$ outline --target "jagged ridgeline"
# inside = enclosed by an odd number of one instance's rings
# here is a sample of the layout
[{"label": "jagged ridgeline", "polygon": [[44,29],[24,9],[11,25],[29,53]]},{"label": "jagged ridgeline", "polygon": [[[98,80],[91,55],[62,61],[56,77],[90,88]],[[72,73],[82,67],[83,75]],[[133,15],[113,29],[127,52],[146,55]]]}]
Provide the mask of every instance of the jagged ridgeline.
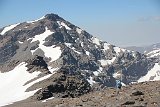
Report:
[{"label": "jagged ridgeline", "polygon": [[[115,87],[115,79],[121,79],[124,86],[132,82],[151,80],[157,78],[156,76],[148,79],[145,75],[156,66],[159,67],[159,64],[152,59],[146,58],[146,56],[138,52],[134,51],[127,50],[110,44],[104,41],[102,41],[76,26],[67,21],[55,14],[48,14],[43,17],[37,20],[20,23],[8,26],[0,29],[0,71],[3,73],[0,73],[0,79],[2,81],[7,78],[12,78],[6,80],[8,84],[0,83],[3,87],[1,92],[3,93],[5,87],[14,89],[12,92],[8,91],[6,97],[14,101],[18,101],[29,97],[33,99],[40,100],[52,97],[76,97],[87,93],[93,90],[98,90],[104,87]],[[10,95],[14,93],[14,91],[21,93],[16,95],[17,97],[13,99]],[[13,87],[9,87],[9,84],[13,84]],[[5,78],[1,78],[4,74]]]}]

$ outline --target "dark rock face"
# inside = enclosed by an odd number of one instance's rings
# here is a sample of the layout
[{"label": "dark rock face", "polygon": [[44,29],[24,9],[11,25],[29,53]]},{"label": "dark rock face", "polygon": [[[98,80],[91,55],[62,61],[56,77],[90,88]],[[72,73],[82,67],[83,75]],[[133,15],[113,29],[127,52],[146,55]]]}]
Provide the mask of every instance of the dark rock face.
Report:
[{"label": "dark rock face", "polygon": [[2,64],[6,62],[7,61],[16,54],[16,49],[17,51],[18,47],[14,42],[11,42],[9,43],[4,46],[0,48],[0,53],[1,57],[0,58],[0,64]]},{"label": "dark rock face", "polygon": [[140,91],[135,91],[131,94],[134,96],[144,95],[144,93]]},{"label": "dark rock face", "polygon": [[64,63],[62,64],[67,65],[73,65],[77,66],[78,60],[77,55],[71,51],[70,50],[69,48],[65,48],[61,56],[63,57],[63,59]]},{"label": "dark rock face", "polygon": [[61,20],[63,19],[56,14],[50,13],[52,14],[49,14],[45,15],[45,18],[51,21],[57,21],[58,19],[62,19]]},{"label": "dark rock face", "polygon": [[123,104],[121,105],[131,105],[135,104],[135,101],[127,101]]},{"label": "dark rock face", "polygon": [[35,56],[34,58],[27,61],[28,64],[25,66],[29,69],[26,70],[29,71],[31,73],[35,71],[43,71],[41,72],[46,71],[49,73],[48,68],[48,66],[46,62],[44,61],[43,57],[39,56]]},{"label": "dark rock face", "polygon": [[39,26],[35,27],[31,30],[28,31],[27,34],[29,37],[32,37],[39,34],[43,33],[45,31],[45,27],[43,26]]},{"label": "dark rock face", "polygon": [[123,70],[123,73],[126,77],[127,84],[131,82],[131,81],[135,81],[142,76],[146,75],[147,71],[148,71],[154,66],[154,62],[153,64],[152,61],[144,59],[143,59],[139,61],[134,61],[130,66],[126,67],[127,68]]},{"label": "dark rock face", "polygon": [[49,36],[44,40],[48,42],[43,43],[45,44],[43,45],[48,46],[56,45],[62,43],[64,43],[64,39],[63,34],[62,34],[58,32],[55,33]]},{"label": "dark rock face", "polygon": [[55,77],[52,84],[42,89],[35,93],[34,97],[32,98],[39,100],[48,99],[46,98],[53,97],[64,98],[68,97],[72,97],[72,98],[80,96],[89,92],[90,92],[91,88],[89,83],[83,78],[83,76],[75,74],[76,75],[69,75],[61,73],[57,73],[56,75],[55,73]]},{"label": "dark rock face", "polygon": [[80,63],[80,67],[81,67],[83,71],[83,69],[86,70],[90,70],[94,71],[98,70],[99,67],[98,66],[96,62],[91,60],[88,61],[84,63]]}]

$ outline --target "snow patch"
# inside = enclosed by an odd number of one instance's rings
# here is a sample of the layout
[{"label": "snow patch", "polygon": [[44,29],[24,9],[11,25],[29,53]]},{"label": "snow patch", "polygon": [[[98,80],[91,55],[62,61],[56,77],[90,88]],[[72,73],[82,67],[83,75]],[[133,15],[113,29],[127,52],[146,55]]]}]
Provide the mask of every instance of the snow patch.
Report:
[{"label": "snow patch", "polygon": [[121,76],[122,75],[118,72],[117,72],[113,74],[113,77],[116,78]]},{"label": "snow patch", "polygon": [[81,52],[77,51],[76,50],[74,47],[73,48],[71,43],[66,43],[64,44],[75,52],[79,54],[81,54]]},{"label": "snow patch", "polygon": [[160,80],[160,65],[157,63],[156,62],[154,66],[150,71],[149,70],[147,74],[139,79],[138,82],[152,81],[156,81]]},{"label": "snow patch", "polygon": [[91,84],[89,85],[92,85],[97,82],[93,81],[93,77],[90,76],[89,79],[86,80]]},{"label": "snow patch", "polygon": [[98,76],[100,72],[96,71],[95,71],[92,73],[96,76]]},{"label": "snow patch", "polygon": [[17,41],[21,44],[23,44],[23,42],[19,41]]},{"label": "snow patch", "polygon": [[84,47],[84,43],[82,42],[81,41],[81,46]]},{"label": "snow patch", "polygon": [[147,55],[154,54],[160,51],[160,49],[156,49],[158,50],[154,50],[148,53],[147,54]]},{"label": "snow patch", "polygon": [[49,100],[55,99],[53,98],[55,97],[51,97],[42,101],[43,102],[47,102]]},{"label": "snow patch", "polygon": [[116,57],[114,57],[110,60],[106,60],[102,59],[98,61],[102,64],[100,65],[104,66],[109,65],[113,63],[116,59]]},{"label": "snow patch", "polygon": [[70,48],[76,52],[76,53],[81,54],[81,52],[77,51],[76,50],[74,47]]},{"label": "snow patch", "polygon": [[66,43],[64,44],[68,47],[71,47],[72,44],[70,43]]},{"label": "snow patch", "polygon": [[132,56],[135,58],[136,57],[136,53],[134,52],[132,52]]},{"label": "snow patch", "polygon": [[57,71],[60,69],[58,68],[59,67],[53,68],[49,66],[48,68],[51,73],[54,74],[56,70]]},{"label": "snow patch", "polygon": [[27,98],[33,95],[37,90],[32,91],[28,92],[25,92],[26,89],[34,83],[29,84],[25,86],[24,85],[26,82],[38,76],[39,73],[40,75],[40,72],[37,72],[29,73],[28,74],[26,65],[24,62],[20,64],[19,65],[9,72],[4,73],[0,73],[0,82],[1,80],[0,84],[1,88],[0,86],[0,106],[2,106],[10,104],[14,102],[22,100]]},{"label": "snow patch", "polygon": [[37,35],[33,38],[31,42],[39,41],[40,42],[39,47],[39,48],[38,48],[35,50],[31,50],[32,54],[38,49],[41,48],[39,49],[42,49],[46,57],[50,57],[51,58],[51,62],[56,60],[61,56],[61,52],[60,47],[55,47],[53,46],[47,47],[43,45],[45,42],[45,38],[54,33],[55,32],[50,32],[52,31],[48,30],[47,26],[45,29],[47,30],[43,33],[39,35]]},{"label": "snow patch", "polygon": [[1,103],[0,101],[0,106],[3,106],[14,103],[15,102],[23,100],[33,95],[35,94],[33,93],[36,93],[39,89],[34,90],[29,92],[25,92],[27,88],[31,87],[34,84],[50,77],[52,74],[47,75],[36,80],[26,85],[23,85],[27,82],[32,79],[36,78],[41,72],[36,71],[38,72],[29,73],[27,70],[26,64],[27,66],[27,64],[23,62],[23,63],[20,64],[12,70],[6,73],[0,73],[0,81],[2,81],[3,81],[3,83],[1,82],[0,85],[1,86],[0,89],[0,95],[1,93],[0,99]]},{"label": "snow patch", "polygon": [[14,24],[4,28],[3,30],[0,34],[3,35],[7,32],[19,25],[20,23],[16,24]]},{"label": "snow patch", "polygon": [[102,67],[98,67],[100,68],[97,70],[101,72],[103,69]]},{"label": "snow patch", "polygon": [[126,86],[126,84],[125,84],[122,82],[121,81],[122,86]]},{"label": "snow patch", "polygon": [[44,16],[36,20],[31,21],[27,21],[27,23],[32,23],[33,25],[33,23],[43,19],[46,17]]},{"label": "snow patch", "polygon": [[151,58],[155,57],[160,55],[160,49],[156,49],[158,50],[154,50],[148,53],[147,54],[148,57]]},{"label": "snow patch", "polygon": [[[122,48],[121,49],[122,52],[127,52],[125,51],[130,52],[129,50]],[[133,50],[133,52],[134,52],[134,51]]]},{"label": "snow patch", "polygon": [[64,22],[58,21],[57,22],[61,29],[62,25],[63,26],[68,30],[71,30],[71,28],[67,26]]},{"label": "snow patch", "polygon": [[76,30],[80,35],[83,30],[77,27]]},{"label": "snow patch", "polygon": [[118,54],[121,52],[121,48],[117,47],[114,47],[114,51]]},{"label": "snow patch", "polygon": [[111,48],[108,46],[112,45],[108,43],[104,43],[104,50],[107,50]]},{"label": "snow patch", "polygon": [[100,45],[100,40],[95,37],[92,37],[91,39],[93,43],[97,44],[95,45]]},{"label": "snow patch", "polygon": [[86,55],[88,55],[89,57],[90,53],[89,51],[88,51],[86,51]]},{"label": "snow patch", "polygon": [[98,70],[93,72],[94,75],[96,76],[100,75],[98,74],[101,73],[103,69],[102,67],[101,68],[100,66]]},{"label": "snow patch", "polygon": [[132,51],[122,48],[118,47],[113,47],[113,48],[117,55],[118,54],[121,52],[123,52],[134,53],[136,52]]},{"label": "snow patch", "polygon": [[48,75],[42,77],[26,85],[26,87],[29,87],[36,83],[37,83],[50,77],[52,74],[48,74]]}]

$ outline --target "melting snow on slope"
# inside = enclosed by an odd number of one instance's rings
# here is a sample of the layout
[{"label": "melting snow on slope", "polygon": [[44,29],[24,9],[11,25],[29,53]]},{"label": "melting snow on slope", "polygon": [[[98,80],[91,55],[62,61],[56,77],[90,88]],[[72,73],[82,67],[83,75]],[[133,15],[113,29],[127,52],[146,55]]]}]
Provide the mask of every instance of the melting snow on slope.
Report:
[{"label": "melting snow on slope", "polygon": [[118,54],[121,52],[127,52],[132,54],[132,55],[136,52],[128,50],[123,48],[117,47],[113,47],[113,48],[117,55]]},{"label": "melting snow on slope", "polygon": [[5,81],[3,83],[1,82],[0,85],[1,86],[0,89],[0,106],[2,106],[14,103],[15,102],[23,100],[33,95],[35,95],[33,94],[39,90],[39,89],[33,91],[27,92],[25,92],[27,88],[28,88],[34,84],[50,77],[52,74],[47,75],[36,80],[26,85],[23,85],[27,82],[32,79],[33,79],[38,76],[41,72],[38,72],[28,73],[26,65],[23,61],[21,64],[20,64],[12,70],[6,73],[0,73],[0,81],[1,81]]},{"label": "melting snow on slope", "polygon": [[114,47],[114,50],[117,54],[121,52],[121,48],[117,47]]},{"label": "melting snow on slope", "polygon": [[[46,31],[43,33],[39,35],[37,35],[33,38],[31,42],[38,41],[40,42],[39,47],[41,49],[42,49],[46,57],[50,57],[51,58],[51,62],[56,60],[61,56],[61,52],[60,47],[55,47],[53,46],[47,47],[43,45],[45,42],[45,38],[54,33],[55,32],[52,32],[49,30],[48,29],[46,26]],[[38,49],[34,50],[31,51],[33,55],[33,53]]]},{"label": "melting snow on slope", "polygon": [[53,98],[55,97],[51,97],[42,101],[43,102],[47,102],[49,100],[55,99]]},{"label": "melting snow on slope", "polygon": [[71,43],[66,43],[64,44],[75,52],[79,54],[81,54],[81,52],[77,51],[76,50],[74,47],[73,48]]},{"label": "melting snow on slope", "polygon": [[27,23],[32,23],[36,22],[45,18],[45,16],[42,17],[36,20],[31,21],[27,21]]},{"label": "melting snow on slope", "polygon": [[104,43],[104,50],[107,50],[111,48],[109,46],[111,45],[108,43]]},{"label": "melting snow on slope", "polygon": [[114,76],[112,77],[117,78],[121,76],[120,72],[117,72],[112,75]]},{"label": "melting snow on slope", "polygon": [[6,73],[0,73],[0,82],[1,80],[0,85],[0,106],[10,104],[14,102],[22,100],[27,98],[33,95],[37,90],[36,90],[29,92],[25,92],[26,89],[34,83],[29,84],[25,86],[23,86],[26,82],[38,76],[39,73],[40,75],[40,72],[38,72],[28,73],[27,70],[26,72],[27,68],[25,63],[22,63],[20,64],[11,71]]},{"label": "melting snow on slope", "polygon": [[97,44],[95,45],[100,45],[100,40],[95,37],[92,37],[91,39],[93,43]]},{"label": "melting snow on slope", "polygon": [[98,70],[93,72],[94,75],[97,76],[102,72],[103,68],[101,67],[100,66]]},{"label": "melting snow on slope", "polygon": [[23,42],[19,41],[17,41],[21,44],[23,44]]},{"label": "melting snow on slope", "polygon": [[154,66],[150,71],[149,70],[147,74],[139,79],[138,82],[152,81],[155,81],[160,80],[160,65],[157,63],[156,62]]},{"label": "melting snow on slope", "polygon": [[88,55],[89,57],[90,53],[89,51],[85,51],[86,55]]},{"label": "melting snow on slope", "polygon": [[53,74],[56,73],[54,72],[59,70],[59,68],[58,67],[54,68],[53,68],[50,66],[48,66],[49,71]]},{"label": "melting snow on slope", "polygon": [[64,44],[68,47],[71,47],[72,44],[70,43],[66,43]]},{"label": "melting snow on slope", "polygon": [[95,82],[94,80],[93,82],[93,77],[90,76],[89,79],[86,80],[91,84],[89,85],[93,85]]},{"label": "melting snow on slope", "polygon": [[76,28],[76,30],[80,35],[83,30],[79,28]]},{"label": "melting snow on slope", "polygon": [[84,43],[82,42],[81,41],[81,46],[84,47]]},{"label": "melting snow on slope", "polygon": [[3,35],[10,30],[14,28],[21,23],[17,23],[19,24],[14,24],[4,28],[2,32],[0,34]]},{"label": "melting snow on slope", "polygon": [[113,63],[116,59],[116,57],[114,57],[110,60],[108,60],[102,59],[98,61],[102,64],[100,65],[104,66],[109,65]]},{"label": "melting snow on slope", "polygon": [[71,28],[67,26],[64,22],[58,21],[57,22],[61,29],[62,25],[63,26],[68,30],[71,30]]},{"label": "melting snow on slope", "polygon": [[147,54],[148,57],[151,58],[155,57],[160,55],[160,49],[156,49],[158,50],[154,50],[148,53]]}]

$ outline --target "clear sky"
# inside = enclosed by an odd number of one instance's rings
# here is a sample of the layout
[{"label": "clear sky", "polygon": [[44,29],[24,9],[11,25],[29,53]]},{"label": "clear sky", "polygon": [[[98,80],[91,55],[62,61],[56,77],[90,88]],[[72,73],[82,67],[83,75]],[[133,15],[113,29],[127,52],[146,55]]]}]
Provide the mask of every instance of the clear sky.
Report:
[{"label": "clear sky", "polygon": [[85,30],[91,34],[103,40],[116,45],[121,46],[128,46],[135,45],[133,46],[147,45],[160,42],[160,0],[0,0],[0,28],[7,25],[30,20],[37,19],[43,16],[48,13],[53,13],[57,14],[65,19],[78,26]]}]

